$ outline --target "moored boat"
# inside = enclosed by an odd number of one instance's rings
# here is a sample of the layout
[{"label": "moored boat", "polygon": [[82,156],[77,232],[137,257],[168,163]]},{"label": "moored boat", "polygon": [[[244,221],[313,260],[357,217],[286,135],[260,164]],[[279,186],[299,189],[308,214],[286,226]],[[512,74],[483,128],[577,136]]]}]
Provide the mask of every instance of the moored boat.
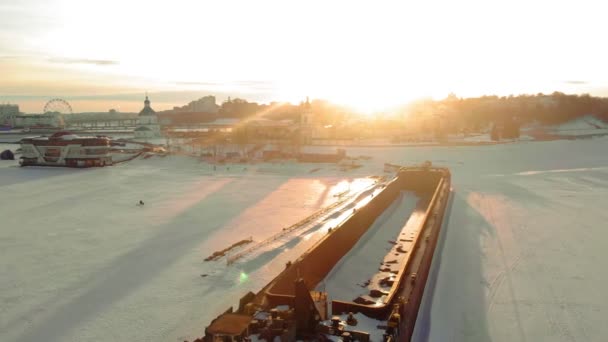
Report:
[{"label": "moored boat", "polygon": [[49,137],[45,136],[25,138],[21,140],[22,157],[20,159],[20,166],[27,166],[34,165],[45,166],[84,167],[100,167],[113,164],[111,153],[111,138],[101,136],[91,137],[78,136],[69,132],[62,131],[53,134]]}]

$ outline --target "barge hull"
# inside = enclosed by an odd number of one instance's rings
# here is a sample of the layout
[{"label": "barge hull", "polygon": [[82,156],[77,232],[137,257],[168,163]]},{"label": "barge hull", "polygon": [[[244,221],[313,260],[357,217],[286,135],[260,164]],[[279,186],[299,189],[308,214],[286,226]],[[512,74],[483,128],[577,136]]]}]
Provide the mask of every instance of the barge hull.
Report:
[{"label": "barge hull", "polygon": [[[443,168],[415,167],[401,169],[393,180],[365,206],[354,211],[350,217],[329,233],[283,271],[257,294],[243,297],[236,313],[253,318],[253,314],[262,310],[268,310],[280,306],[295,308],[302,297],[297,295],[297,288],[313,289],[328,276],[334,267],[357,243],[370,228],[376,219],[392,204],[402,191],[412,191],[421,197],[429,199],[420,227],[415,235],[411,237],[405,261],[398,265],[394,282],[382,303],[364,304],[347,301],[331,301],[332,315],[349,312],[360,313],[375,319],[388,321],[387,333],[393,340],[409,341],[415,325],[418,311],[424,291],[451,191],[451,178],[449,170]],[[297,335],[304,336],[316,333],[310,330],[304,331],[299,329]],[[206,331],[206,340],[212,340],[213,331]],[[222,314],[213,322],[218,323],[222,321]],[[315,291],[311,291],[312,298],[320,294]],[[295,320],[300,319],[296,309]]]}]

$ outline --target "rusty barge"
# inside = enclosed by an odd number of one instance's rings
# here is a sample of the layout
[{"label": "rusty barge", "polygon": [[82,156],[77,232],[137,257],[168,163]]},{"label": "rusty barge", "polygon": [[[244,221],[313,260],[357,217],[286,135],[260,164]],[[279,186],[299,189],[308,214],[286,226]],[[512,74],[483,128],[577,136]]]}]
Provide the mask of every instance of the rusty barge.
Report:
[{"label": "rusty barge", "polygon": [[[366,205],[360,208],[339,226],[334,229],[296,260],[290,264],[257,294],[249,293],[242,297],[236,310],[232,307],[212,321],[205,331],[205,336],[194,341],[273,341],[277,338],[286,341],[410,341],[415,326],[418,313],[451,193],[451,176],[448,169],[426,166],[401,168],[395,177]],[[340,291],[329,293],[323,290],[323,284],[343,266],[356,262],[350,256],[373,234],[384,227],[378,225],[379,218],[388,211],[393,215],[408,216],[392,240],[392,247],[381,251],[385,256],[379,260],[380,267],[374,270],[374,275],[361,287],[362,294],[353,299]],[[407,196],[416,196],[415,206],[409,214],[394,204],[403,198],[405,191]],[[374,322],[373,326],[362,324],[361,319]]]}]

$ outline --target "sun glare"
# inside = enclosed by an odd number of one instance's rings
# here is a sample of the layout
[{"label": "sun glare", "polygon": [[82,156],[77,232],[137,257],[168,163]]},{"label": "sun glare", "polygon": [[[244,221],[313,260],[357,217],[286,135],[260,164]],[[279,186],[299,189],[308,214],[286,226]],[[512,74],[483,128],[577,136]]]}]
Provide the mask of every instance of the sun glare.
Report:
[{"label": "sun glare", "polygon": [[[465,4],[445,2],[438,8],[435,2],[391,2],[380,7],[350,1],[347,14],[343,3],[311,0],[306,6],[294,6],[288,2],[273,0],[259,2],[237,1],[204,2],[192,0],[177,0],[173,3],[111,0],[93,3],[71,0],[31,1],[43,3],[35,14],[41,16],[47,6],[55,9],[52,17],[19,33],[19,50],[6,54],[40,56],[33,61],[22,61],[27,67],[18,68],[17,62],[11,62],[0,86],[20,88],[31,80],[38,80],[38,93],[46,95],[51,91],[39,85],[43,83],[90,93],[111,93],[113,88],[125,92],[157,91],[162,92],[198,92],[263,101],[285,101],[297,103],[307,98],[324,99],[350,107],[363,114],[377,113],[421,97],[444,97],[451,92],[466,97],[487,94],[534,93],[564,89],[564,81],[581,79],[592,85],[598,77],[597,70],[606,58],[606,50],[595,44],[601,34],[602,11],[587,9],[592,3],[585,5],[585,20],[578,25],[561,25],[560,15],[570,17],[571,7],[547,1],[533,2],[518,1],[497,11],[487,2],[476,0]],[[542,14],[549,5],[555,15],[543,18],[548,24],[539,26],[537,12]],[[585,51],[585,63],[569,64],[580,52]],[[122,25],[110,25],[107,18],[116,23],[130,23],[128,30]],[[510,21],[518,17],[518,25],[514,27]],[[562,50],[565,38],[570,49]],[[541,35],[544,46],[540,49],[538,39]],[[487,15],[476,15],[477,11],[485,11]],[[163,25],[149,25],[160,21]]]}]

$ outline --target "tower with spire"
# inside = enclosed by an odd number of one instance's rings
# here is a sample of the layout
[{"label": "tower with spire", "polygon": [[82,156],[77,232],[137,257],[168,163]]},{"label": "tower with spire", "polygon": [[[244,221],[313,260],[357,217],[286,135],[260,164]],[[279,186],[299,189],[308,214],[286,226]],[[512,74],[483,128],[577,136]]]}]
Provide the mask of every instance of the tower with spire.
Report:
[{"label": "tower with spire", "polygon": [[147,141],[148,139],[159,138],[161,137],[160,127],[157,116],[156,112],[152,109],[147,92],[144,103],[144,108],[140,112],[138,116],[138,125],[134,132],[136,139],[143,140]]},{"label": "tower with spire", "polygon": [[312,140],[312,132],[313,128],[312,117],[312,107],[308,97],[306,97],[306,102],[300,104],[300,129],[301,139],[300,139],[303,144],[310,144]]},{"label": "tower with spire", "polygon": [[309,97],[306,97],[306,103],[305,101],[302,105],[301,114],[301,119],[302,125],[306,126],[310,126],[312,123],[312,107],[309,100]]}]

